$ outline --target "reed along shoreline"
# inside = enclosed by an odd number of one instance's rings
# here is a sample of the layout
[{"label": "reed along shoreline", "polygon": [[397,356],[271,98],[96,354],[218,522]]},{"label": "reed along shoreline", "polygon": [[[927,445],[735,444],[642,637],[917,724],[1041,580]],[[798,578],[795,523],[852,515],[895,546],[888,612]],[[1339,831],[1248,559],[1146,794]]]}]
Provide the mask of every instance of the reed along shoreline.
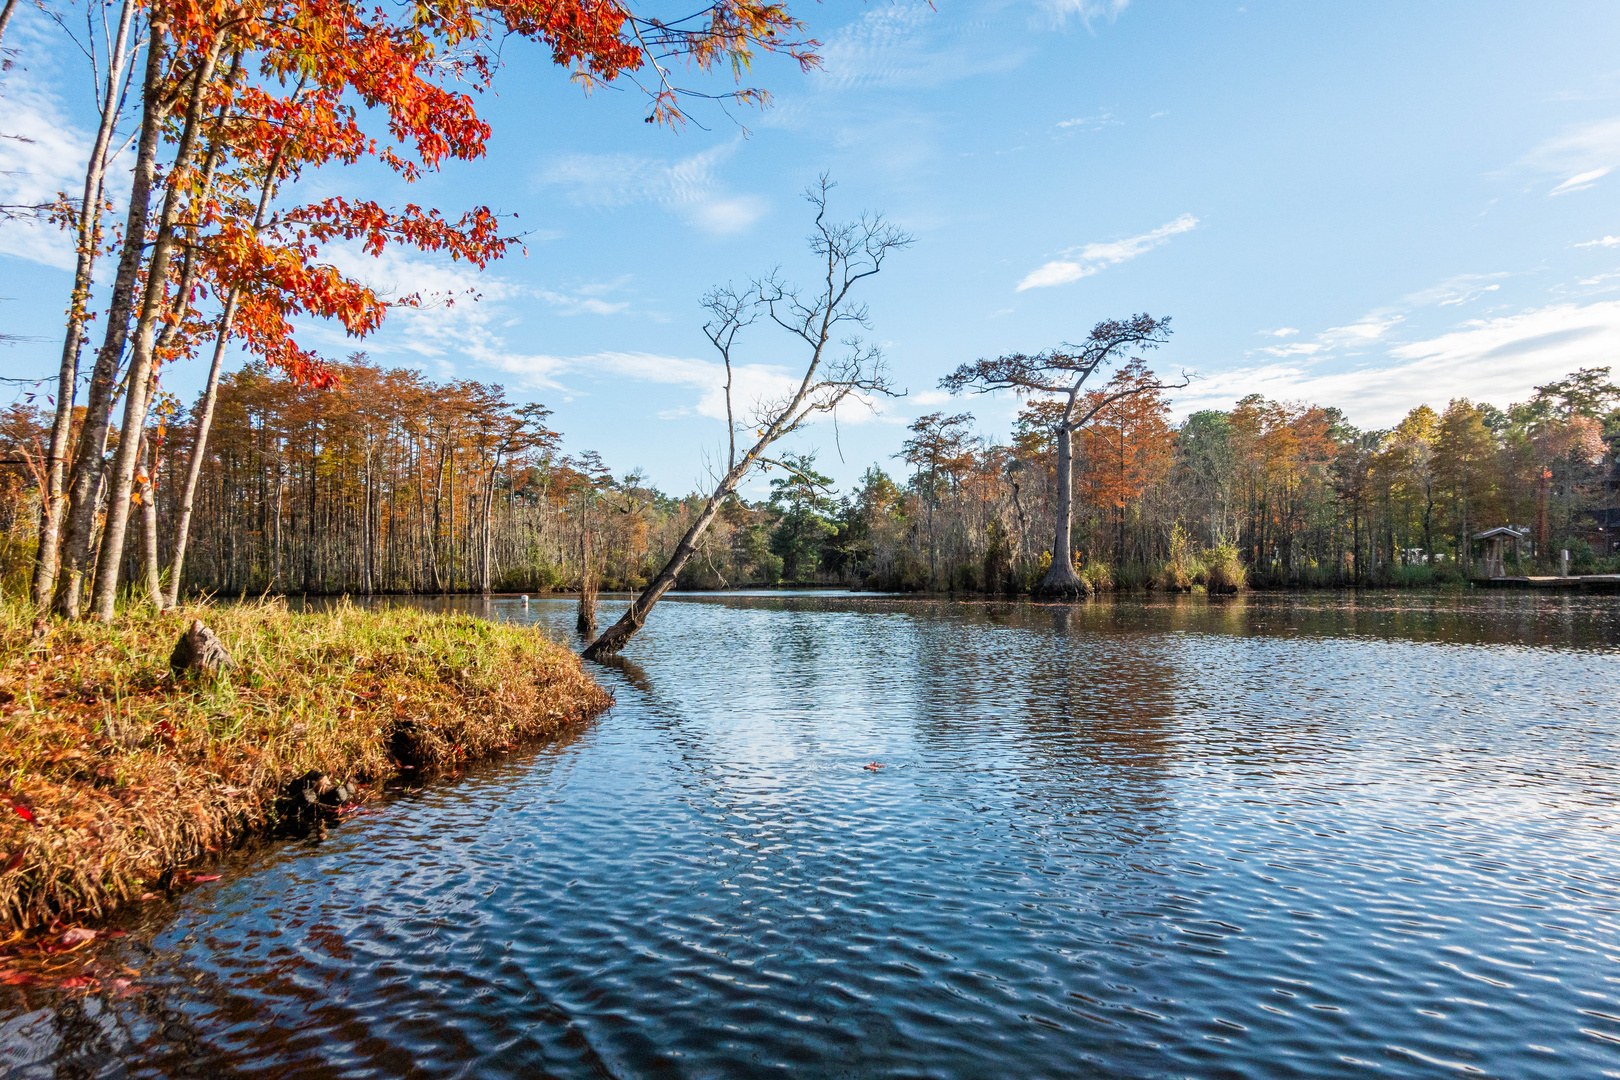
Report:
[{"label": "reed along shoreline", "polygon": [[[299,815],[306,827],[320,828],[347,803],[364,801],[400,772],[429,777],[594,717],[613,702],[572,653],[532,629],[398,607],[369,612],[344,604],[322,612],[293,614],[282,600],[180,609],[162,614],[136,608],[110,623],[37,621],[33,609],[19,600],[0,601],[0,926],[7,932],[102,918],[127,905],[185,884],[193,873],[248,837],[273,833]],[[196,617],[216,631],[237,667],[217,677],[194,672],[175,677],[168,666],[176,641]],[[307,786],[318,786],[321,799],[305,815],[299,799]]]}]

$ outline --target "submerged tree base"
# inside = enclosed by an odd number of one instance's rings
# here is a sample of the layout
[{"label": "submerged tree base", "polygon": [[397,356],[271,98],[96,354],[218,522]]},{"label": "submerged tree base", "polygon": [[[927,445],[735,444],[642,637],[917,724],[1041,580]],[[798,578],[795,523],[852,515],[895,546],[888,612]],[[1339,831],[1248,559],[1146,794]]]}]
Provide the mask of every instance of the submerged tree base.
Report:
[{"label": "submerged tree base", "polygon": [[239,665],[221,677],[170,674],[169,651],[200,610],[122,614],[111,624],[47,624],[36,633],[33,609],[16,601],[0,605],[0,923],[23,929],[52,921],[99,917],[183,878],[185,867],[210,859],[246,836],[270,832],[284,821],[286,792],[314,772],[361,800],[403,768],[419,776],[444,771],[597,714],[613,701],[584,671],[576,657],[531,630],[405,609],[367,612],[346,606],[321,614],[293,614],[279,601],[208,608],[204,616]]}]

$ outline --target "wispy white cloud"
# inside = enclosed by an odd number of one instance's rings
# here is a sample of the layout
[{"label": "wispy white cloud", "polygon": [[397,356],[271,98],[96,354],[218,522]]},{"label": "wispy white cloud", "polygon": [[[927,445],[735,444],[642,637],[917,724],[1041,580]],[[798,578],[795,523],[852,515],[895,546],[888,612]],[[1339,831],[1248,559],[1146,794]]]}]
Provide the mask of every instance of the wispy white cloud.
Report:
[{"label": "wispy white cloud", "polygon": [[614,293],[623,289],[631,279],[630,275],[622,275],[613,281],[588,284],[561,291],[541,289],[536,293],[542,300],[551,305],[562,315],[568,316],[590,314],[602,316],[623,313],[629,309],[631,301],[607,299]]},{"label": "wispy white cloud", "polygon": [[1055,125],[1060,129],[1077,129],[1088,132],[1097,131],[1110,126],[1122,126],[1124,122],[1116,117],[1110,111],[1101,111],[1091,115],[1060,121]]},{"label": "wispy white cloud", "polygon": [[574,296],[541,289],[538,294],[540,298],[559,309],[559,313],[566,316],[582,314],[591,314],[603,316],[622,313],[629,308],[629,301],[606,301],[598,298]]},{"label": "wispy white cloud", "polygon": [[[92,137],[70,122],[64,102],[46,78],[47,63],[14,68],[0,86],[0,203],[27,207],[53,201],[58,191],[80,196]],[[75,262],[72,237],[42,220],[22,218],[0,223],[0,253],[60,269],[70,269]],[[14,23],[8,44],[18,44],[27,57],[49,57],[48,46],[25,6],[22,17]]]},{"label": "wispy white cloud", "polygon": [[1620,116],[1575,126],[1535,147],[1519,161],[1520,165],[1542,174],[1561,178],[1559,183],[1549,190],[1548,195],[1564,195],[1592,187],[1620,165]]},{"label": "wispy white cloud", "polygon": [[1089,27],[1094,19],[1114,20],[1129,5],[1129,0],[1039,0],[1040,6],[1057,22],[1061,24],[1072,18],[1076,18]]},{"label": "wispy white cloud", "polygon": [[[1248,354],[1280,360],[1309,357],[1320,363],[1334,356],[1347,357],[1365,354],[1386,340],[1393,330],[1405,323],[1415,309],[1463,305],[1498,292],[1501,286],[1499,280],[1510,276],[1506,271],[1456,275],[1431,287],[1408,294],[1396,305],[1371,311],[1352,323],[1328,328],[1318,333],[1309,341],[1295,341],[1255,348]],[[1279,338],[1291,338],[1301,333],[1297,328],[1283,327],[1275,330],[1261,330],[1261,335]]]},{"label": "wispy white cloud", "polygon": [[737,139],[673,161],[628,154],[575,154],[560,159],[542,174],[541,182],[566,187],[571,203],[605,209],[649,201],[681,215],[692,226],[718,235],[745,232],[769,210],[769,203],[759,196],[728,193],[718,174],[719,167],[736,152]]},{"label": "wispy white cloud", "polygon": [[1109,267],[1125,262],[1167,242],[1172,237],[1192,230],[1198,226],[1198,219],[1189,213],[1183,215],[1150,232],[1117,241],[1093,243],[1065,251],[1063,259],[1048,262],[1027,274],[1017,285],[1017,291],[1065,284],[1096,274]]},{"label": "wispy white cloud", "polygon": [[1410,307],[1435,306],[1461,306],[1500,289],[1500,281],[1511,276],[1506,272],[1493,272],[1456,275],[1432,287],[1410,294],[1404,298],[1404,305]]},{"label": "wispy white cloud", "polygon": [[1355,323],[1344,326],[1330,328],[1319,335],[1319,340],[1328,345],[1353,344],[1374,341],[1384,336],[1390,328],[1403,320],[1403,316],[1393,315],[1369,316]]},{"label": "wispy white cloud", "polygon": [[821,50],[822,67],[812,80],[819,91],[868,90],[878,87],[929,89],[983,74],[1009,70],[1019,65],[1030,53],[1030,49],[1005,50],[986,47],[986,37],[974,33],[971,22],[965,28],[943,21],[927,5],[916,3],[893,3],[871,8],[831,37]]},{"label": "wispy white cloud", "polygon": [[1612,170],[1612,166],[1605,166],[1581,173],[1566,180],[1559,184],[1550,191],[1549,195],[1560,195],[1582,190],[1592,187],[1598,180],[1609,174]]},{"label": "wispy white cloud", "polygon": [[1599,247],[1620,247],[1620,237],[1607,235],[1603,237],[1592,241],[1578,243],[1573,246],[1578,248]]},{"label": "wispy white cloud", "polygon": [[1310,356],[1318,353],[1328,346],[1318,342],[1299,342],[1282,345],[1262,347],[1256,351],[1262,354],[1280,358],[1295,356]]},{"label": "wispy white cloud", "polygon": [[[386,247],[378,257],[364,252],[358,244],[339,244],[326,250],[325,258],[342,273],[366,284],[388,299],[417,294],[422,306],[394,308],[382,332],[363,346],[378,354],[405,353],[424,361],[436,361],[440,375],[450,374],[451,358],[489,347],[497,339],[496,328],[506,319],[498,304],[523,294],[522,287],[493,273],[481,272],[465,264],[422,255],[396,247]],[[338,329],[328,327],[337,342]]]},{"label": "wispy white cloud", "polygon": [[[333,249],[331,260],[339,269],[392,296],[419,292],[427,301],[422,308],[396,308],[381,334],[361,346],[375,354],[409,359],[445,378],[470,375],[469,365],[512,375],[527,388],[579,394],[582,382],[605,381],[620,389],[625,381],[693,390],[691,398],[674,400],[661,417],[689,415],[725,419],[725,367],[716,361],[641,352],[609,350],[573,356],[525,352],[508,342],[508,330],[520,321],[513,301],[536,297],[565,315],[616,314],[626,310],[627,302],[609,298],[629,285],[630,276],[561,290],[535,290],[493,274],[409,252],[386,249],[379,259],[346,245]],[[797,387],[797,377],[784,367],[765,363],[737,363],[733,370],[733,400],[742,421],[758,403],[779,399]],[[356,346],[331,325],[308,326],[311,339],[333,348]],[[882,415],[853,400],[838,410],[839,423],[860,423]]]},{"label": "wispy white cloud", "polygon": [[1380,360],[1330,372],[1321,371],[1322,361],[1282,360],[1212,374],[1199,381],[1175,403],[1183,411],[1230,406],[1231,402],[1251,392],[1283,400],[1331,403],[1345,409],[1354,423],[1366,426],[1390,426],[1420,402],[1440,409],[1449,399],[1463,397],[1504,406],[1527,397],[1537,385],[1577,368],[1610,365],[1620,352],[1620,300],[1581,305],[1565,303],[1487,319],[1470,320],[1438,336],[1388,347]]}]

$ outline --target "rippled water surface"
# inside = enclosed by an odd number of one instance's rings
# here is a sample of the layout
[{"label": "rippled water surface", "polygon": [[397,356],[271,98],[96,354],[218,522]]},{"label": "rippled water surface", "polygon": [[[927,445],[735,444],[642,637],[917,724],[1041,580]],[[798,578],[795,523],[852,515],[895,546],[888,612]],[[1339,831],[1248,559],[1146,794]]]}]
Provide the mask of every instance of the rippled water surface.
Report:
[{"label": "rippled water surface", "polygon": [[[772,595],[678,599],[661,604],[624,665],[599,669],[618,705],[565,740],[398,795],[318,844],[284,844],[246,855],[114,946],[143,974],[125,997],[70,998],[0,987],[0,1065],[18,1075],[734,1077],[1227,1077],[1620,1077],[1619,611],[1615,598],[1286,598],[1049,606]],[[571,641],[568,603],[501,600],[487,610]]]}]

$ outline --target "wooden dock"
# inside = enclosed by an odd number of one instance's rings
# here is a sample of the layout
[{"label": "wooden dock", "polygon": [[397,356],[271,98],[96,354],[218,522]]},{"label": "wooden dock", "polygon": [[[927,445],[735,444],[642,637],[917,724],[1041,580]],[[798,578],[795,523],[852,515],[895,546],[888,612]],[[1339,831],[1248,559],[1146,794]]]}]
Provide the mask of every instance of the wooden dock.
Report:
[{"label": "wooden dock", "polygon": [[1520,588],[1564,590],[1590,592],[1620,592],[1620,574],[1596,575],[1493,577],[1483,583],[1492,588]]}]

